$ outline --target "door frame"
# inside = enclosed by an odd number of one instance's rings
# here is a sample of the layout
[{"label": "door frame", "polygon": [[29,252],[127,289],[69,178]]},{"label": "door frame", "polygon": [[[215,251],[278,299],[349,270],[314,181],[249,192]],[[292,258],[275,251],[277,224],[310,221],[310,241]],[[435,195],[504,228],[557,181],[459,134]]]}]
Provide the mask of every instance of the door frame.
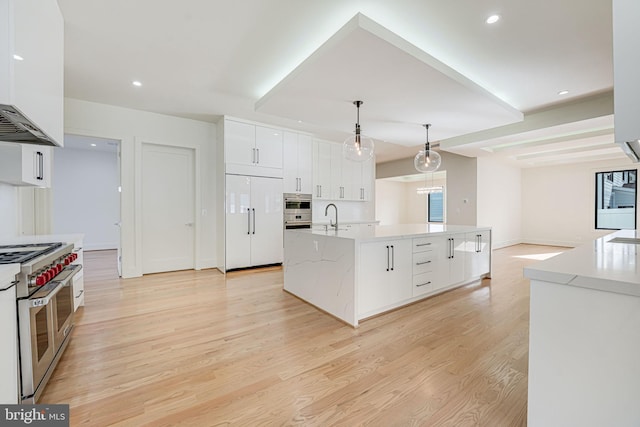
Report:
[{"label": "door frame", "polygon": [[137,276],[142,276],[142,185],[142,152],[144,144],[158,146],[193,150],[194,160],[194,207],[194,269],[198,270],[202,269],[201,253],[200,249],[201,209],[201,189],[200,166],[200,148],[192,144],[178,144],[170,142],[153,140],[146,138],[138,137],[134,137],[134,203],[135,255]]}]

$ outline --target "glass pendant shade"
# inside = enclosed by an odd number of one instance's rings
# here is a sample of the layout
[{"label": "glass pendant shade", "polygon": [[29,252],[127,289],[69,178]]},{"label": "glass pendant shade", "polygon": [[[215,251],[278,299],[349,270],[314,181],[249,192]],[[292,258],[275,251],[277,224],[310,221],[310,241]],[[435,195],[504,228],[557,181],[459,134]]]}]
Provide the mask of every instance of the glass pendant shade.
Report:
[{"label": "glass pendant shade", "polygon": [[364,135],[358,134],[348,137],[343,144],[343,157],[350,160],[358,162],[364,162],[372,158],[374,154],[374,143],[372,139]]},{"label": "glass pendant shade", "polygon": [[435,172],[440,167],[441,163],[441,156],[436,152],[432,150],[422,150],[414,157],[414,165],[416,170],[423,173],[430,172]]},{"label": "glass pendant shade", "polygon": [[357,120],[355,128],[355,133],[353,136],[349,136],[343,143],[343,157],[352,161],[359,162],[365,162],[374,157],[374,141],[369,137],[361,134],[361,131],[359,123],[359,108],[363,101],[354,101],[353,103],[357,108]]},{"label": "glass pendant shade", "polygon": [[441,158],[440,154],[430,149],[428,134],[429,129],[431,125],[429,124],[422,125],[426,128],[426,141],[424,150],[420,150],[414,159],[414,166],[417,171],[422,173],[431,172],[435,172],[440,167],[441,163]]}]

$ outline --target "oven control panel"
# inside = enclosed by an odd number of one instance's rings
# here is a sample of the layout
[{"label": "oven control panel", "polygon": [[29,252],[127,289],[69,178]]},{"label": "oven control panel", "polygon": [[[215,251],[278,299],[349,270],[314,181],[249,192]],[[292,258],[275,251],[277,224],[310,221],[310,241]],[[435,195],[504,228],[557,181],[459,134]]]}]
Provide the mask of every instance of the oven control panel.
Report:
[{"label": "oven control panel", "polygon": [[56,276],[62,272],[65,267],[77,259],[78,255],[77,253],[70,253],[58,259],[46,267],[40,269],[28,277],[28,282],[30,287],[37,286],[43,286],[52,281]]}]

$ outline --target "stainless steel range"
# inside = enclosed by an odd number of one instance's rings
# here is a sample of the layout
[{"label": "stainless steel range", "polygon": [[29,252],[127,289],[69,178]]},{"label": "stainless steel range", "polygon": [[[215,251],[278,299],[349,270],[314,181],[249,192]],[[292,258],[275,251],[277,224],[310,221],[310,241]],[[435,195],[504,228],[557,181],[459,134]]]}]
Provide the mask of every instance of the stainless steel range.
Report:
[{"label": "stainless steel range", "polygon": [[70,333],[73,328],[73,278],[83,266],[71,263],[78,257],[73,251],[73,244],[57,243],[5,245],[0,247],[0,264],[20,263],[21,271],[16,277],[19,352],[20,392],[19,400],[23,403],[36,403],[69,341]]}]

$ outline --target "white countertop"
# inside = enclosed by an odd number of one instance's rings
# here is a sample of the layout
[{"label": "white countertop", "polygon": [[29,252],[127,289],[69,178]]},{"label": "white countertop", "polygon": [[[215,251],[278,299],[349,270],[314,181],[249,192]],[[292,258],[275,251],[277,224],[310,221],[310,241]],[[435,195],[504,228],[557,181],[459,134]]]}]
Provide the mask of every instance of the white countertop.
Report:
[{"label": "white countertop", "polygon": [[75,243],[84,239],[84,233],[75,233],[73,234],[58,234],[36,235],[25,235],[1,238],[0,241],[0,245],[17,244],[44,243],[60,242],[67,243]]},{"label": "white countertop", "polygon": [[314,227],[310,229],[299,229],[287,230],[287,232],[303,233],[320,236],[325,236],[362,241],[366,241],[386,239],[397,239],[419,237],[427,235],[457,233],[472,232],[478,230],[489,230],[491,227],[482,227],[455,225],[438,224],[399,224],[395,225],[370,225],[354,226],[350,228],[343,228],[341,225],[338,230],[329,228],[326,232],[324,227]]},{"label": "white countertop", "polygon": [[595,240],[589,244],[578,247],[549,259],[537,263],[524,269],[524,276],[530,279],[636,296],[640,296],[640,245],[628,243],[611,243],[610,240],[616,237],[635,238],[640,238],[640,232],[632,230],[621,230]]}]

